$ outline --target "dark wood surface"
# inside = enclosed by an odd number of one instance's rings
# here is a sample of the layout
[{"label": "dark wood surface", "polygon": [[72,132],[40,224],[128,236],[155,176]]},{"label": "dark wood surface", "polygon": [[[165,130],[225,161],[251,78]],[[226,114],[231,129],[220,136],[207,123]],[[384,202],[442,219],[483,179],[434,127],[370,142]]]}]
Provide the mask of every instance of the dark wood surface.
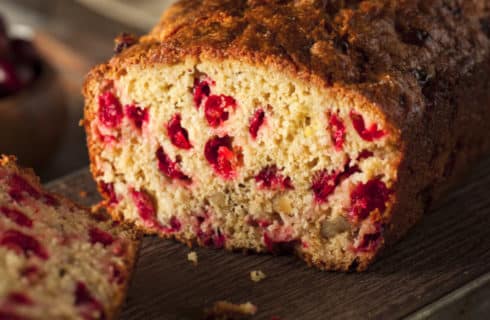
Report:
[{"label": "dark wood surface", "polygon": [[[121,319],[196,319],[203,309],[218,300],[226,300],[238,303],[250,301],[258,307],[257,319],[269,319],[273,316],[278,316],[282,319],[396,319],[408,316],[444,297],[490,271],[490,199],[488,191],[490,187],[490,158],[470,172],[466,181],[440,201],[413,232],[390,251],[365,273],[353,274],[322,272],[308,267],[294,257],[274,257],[267,255],[246,255],[207,249],[197,249],[199,264],[195,268],[186,258],[190,249],[172,241],[149,238],[144,239],[139,262]],[[84,170],[50,184],[52,189],[72,197],[88,205],[97,201],[97,194],[88,171]],[[251,282],[249,274],[250,270],[262,270],[268,277],[260,283]],[[88,191],[86,198],[78,197],[81,190]],[[464,316],[452,313],[455,319]]]}]

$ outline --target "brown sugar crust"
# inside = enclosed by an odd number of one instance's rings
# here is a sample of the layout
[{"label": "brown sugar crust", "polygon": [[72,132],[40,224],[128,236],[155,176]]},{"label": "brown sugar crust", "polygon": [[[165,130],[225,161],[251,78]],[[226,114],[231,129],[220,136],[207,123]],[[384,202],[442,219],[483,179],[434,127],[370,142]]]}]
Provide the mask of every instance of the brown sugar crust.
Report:
[{"label": "brown sugar crust", "polygon": [[[490,2],[482,0],[417,0],[411,1],[369,0],[181,0],[164,13],[160,22],[150,33],[106,63],[94,68],[88,76],[84,89],[86,100],[86,125],[95,118],[94,101],[99,83],[108,78],[117,79],[131,65],[175,64],[187,59],[219,61],[232,59],[277,70],[316,86],[334,89],[342,96],[350,97],[359,105],[382,118],[403,152],[398,169],[398,183],[395,187],[396,202],[385,230],[385,245],[395,242],[419,219],[432,200],[477,158],[489,150],[489,69]],[[100,175],[92,160],[100,147],[92,144],[88,137],[94,177]],[[354,267],[358,270],[364,270],[373,258],[367,256]],[[317,266],[329,269],[333,266]]]}]

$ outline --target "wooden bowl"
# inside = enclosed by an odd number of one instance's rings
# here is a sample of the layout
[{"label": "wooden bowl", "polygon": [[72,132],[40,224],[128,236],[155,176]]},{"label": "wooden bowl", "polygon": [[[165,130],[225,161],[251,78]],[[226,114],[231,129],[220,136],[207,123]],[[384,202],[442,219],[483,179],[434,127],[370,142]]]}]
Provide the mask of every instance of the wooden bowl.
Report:
[{"label": "wooden bowl", "polygon": [[58,74],[48,63],[44,62],[41,73],[33,83],[19,92],[8,97],[0,98],[0,153],[4,154],[15,155],[23,165],[38,168],[46,164],[57,148],[63,135],[65,128],[67,113],[63,91]]}]

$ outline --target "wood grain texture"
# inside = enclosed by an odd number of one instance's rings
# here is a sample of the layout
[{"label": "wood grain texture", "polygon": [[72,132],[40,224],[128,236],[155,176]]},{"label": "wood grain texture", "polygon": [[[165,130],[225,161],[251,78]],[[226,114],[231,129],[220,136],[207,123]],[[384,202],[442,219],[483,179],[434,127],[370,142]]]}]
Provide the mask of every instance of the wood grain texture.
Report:
[{"label": "wood grain texture", "polygon": [[[196,249],[200,262],[196,268],[186,259],[189,249],[178,243],[152,238],[145,239],[135,276],[131,287],[127,304],[122,315],[122,319],[198,319],[203,308],[210,306],[217,300],[226,300],[238,303],[252,301],[259,309],[256,319],[271,319],[272,315],[284,319],[395,319],[407,316],[482,275],[490,271],[490,157],[470,173],[462,184],[439,202],[409,236],[392,249],[365,273],[351,274],[322,272],[308,267],[293,257],[274,257],[267,255],[244,255],[240,253],[228,253],[218,250]],[[49,185],[52,189],[89,205],[98,200],[94,185],[88,171],[84,170]],[[251,282],[249,274],[251,270],[262,270],[268,277],[260,283]],[[88,192],[87,197],[80,199],[78,194],[81,189]]]}]

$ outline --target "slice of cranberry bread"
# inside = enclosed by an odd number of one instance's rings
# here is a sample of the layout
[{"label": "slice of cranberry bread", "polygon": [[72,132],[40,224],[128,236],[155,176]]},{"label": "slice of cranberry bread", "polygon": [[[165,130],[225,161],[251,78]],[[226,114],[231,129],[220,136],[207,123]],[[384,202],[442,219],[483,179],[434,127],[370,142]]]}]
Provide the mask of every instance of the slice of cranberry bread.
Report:
[{"label": "slice of cranberry bread", "polygon": [[151,33],[139,39],[125,35],[118,39],[117,54],[107,63],[96,67],[88,76],[84,89],[86,104],[84,123],[88,137],[92,171],[111,214],[148,232],[208,246],[261,251],[293,250],[309,262],[323,269],[363,270],[385,246],[401,237],[421,216],[424,210],[446,181],[489,148],[489,55],[488,6],[486,1],[333,1],[181,0],[169,9]]},{"label": "slice of cranberry bread", "polygon": [[2,157],[0,164],[0,319],[14,320],[21,319],[113,319],[123,302],[130,274],[133,268],[138,242],[134,233],[126,230],[101,216],[96,216],[66,199],[43,190],[33,172],[18,168],[12,158]]}]

